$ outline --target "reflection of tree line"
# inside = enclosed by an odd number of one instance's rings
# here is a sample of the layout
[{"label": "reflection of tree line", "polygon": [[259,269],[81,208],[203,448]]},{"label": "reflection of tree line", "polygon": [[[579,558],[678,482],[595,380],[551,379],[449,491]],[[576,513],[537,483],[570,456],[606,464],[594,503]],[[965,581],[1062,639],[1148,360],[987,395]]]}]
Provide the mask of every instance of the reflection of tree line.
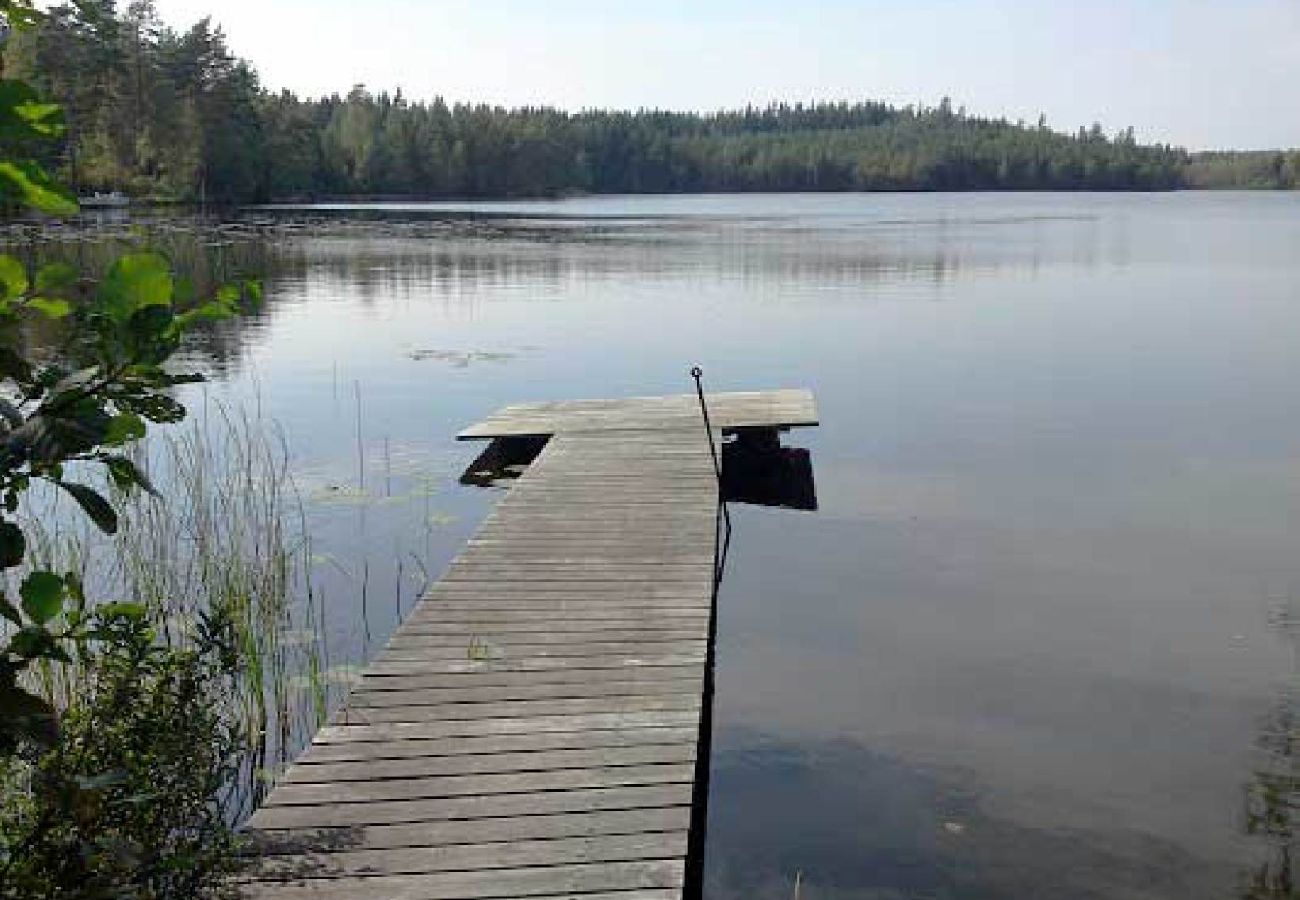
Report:
[{"label": "reflection of tree line", "polygon": [[298,263],[309,268],[313,280],[327,275],[369,300],[394,291],[400,296],[432,290],[450,297],[467,297],[503,285],[534,285],[546,290],[607,279],[630,278],[665,280],[696,278],[768,286],[851,288],[901,280],[943,283],[967,271],[994,273],[1006,269],[1036,271],[1041,265],[1063,261],[1091,268],[1112,258],[1093,241],[1053,246],[1050,238],[1040,235],[1030,243],[999,242],[995,245],[975,246],[961,236],[926,235],[920,240],[907,235],[841,234],[816,228],[795,232],[766,232],[673,225],[608,231],[602,228],[547,229],[544,237],[536,226],[495,229],[491,237],[446,233],[435,239],[385,239],[380,231],[374,237],[347,239],[333,236],[304,241],[289,252]]},{"label": "reflection of tree line", "polygon": [[942,248],[926,253],[901,254],[860,247],[798,249],[786,246],[655,242],[644,246],[559,244],[537,245],[504,241],[497,243],[455,243],[445,249],[410,251],[389,246],[376,254],[363,246],[339,247],[325,255],[310,254],[311,277],[329,276],[374,296],[393,289],[404,293],[433,287],[439,293],[464,294],[503,285],[535,285],[548,288],[624,276],[643,278],[673,278],[715,274],[744,281],[849,286],[905,277],[944,281],[964,266],[957,252]]},{"label": "reflection of tree line", "polygon": [[[168,255],[179,274],[203,294],[234,278],[257,277],[266,283],[267,308],[255,314],[204,327],[191,336],[188,350],[220,373],[237,367],[246,342],[274,313],[277,299],[303,289],[322,301],[335,298],[369,305],[419,295],[470,303],[505,285],[535,288],[529,299],[546,299],[568,286],[626,279],[723,281],[758,287],[825,287],[844,290],[888,280],[912,279],[940,283],[971,267],[993,273],[1003,267],[1037,267],[1044,249],[1034,244],[1019,248],[1000,246],[988,256],[958,240],[909,241],[906,236],[848,234],[820,229],[785,231],[708,223],[630,221],[610,223],[516,219],[392,222],[357,220],[293,222],[284,220],[215,224],[180,218],[70,230],[6,233],[4,242],[33,263],[64,258],[91,275],[102,272],[125,245],[146,243]],[[35,335],[36,342],[52,342],[55,335]]]},{"label": "reflection of tree line", "polygon": [[[816,233],[796,238],[722,238],[674,228],[674,233],[618,235],[594,239],[589,234],[569,232],[542,242],[528,235],[504,234],[496,239],[452,239],[433,246],[403,241],[325,239],[309,241],[300,253],[314,275],[330,275],[358,289],[426,290],[430,285],[447,294],[463,294],[501,285],[536,284],[546,288],[622,276],[661,278],[718,274],[747,281],[798,282],[845,286],[908,277],[942,281],[970,265],[953,246],[913,248],[901,244],[831,241]],[[995,270],[999,265],[991,262],[981,267]]]},{"label": "reflection of tree line", "polygon": [[1274,618],[1274,626],[1290,643],[1296,659],[1292,682],[1276,699],[1262,721],[1256,739],[1260,760],[1246,789],[1245,831],[1258,841],[1263,855],[1249,873],[1243,895],[1248,900],[1271,900],[1300,897],[1295,869],[1300,831],[1300,759],[1297,755],[1300,745],[1300,613],[1296,600],[1288,598],[1286,605]]}]

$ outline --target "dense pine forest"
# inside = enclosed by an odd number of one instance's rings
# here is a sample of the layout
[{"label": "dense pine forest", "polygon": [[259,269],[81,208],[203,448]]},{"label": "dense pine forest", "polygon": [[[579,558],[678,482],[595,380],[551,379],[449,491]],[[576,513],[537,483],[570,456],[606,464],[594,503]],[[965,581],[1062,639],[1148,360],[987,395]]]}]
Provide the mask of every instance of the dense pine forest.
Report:
[{"label": "dense pine forest", "polygon": [[70,127],[65,142],[47,150],[48,162],[78,190],[114,189],[160,199],[256,200],[342,196],[494,197],[626,192],[1040,189],[1170,189],[1182,187],[1294,187],[1300,177],[1300,154],[1192,154],[1167,146],[1138,144],[1131,128],[1110,137],[1097,125],[1068,134],[1051,129],[1042,118],[1034,125],[972,117],[945,100],[933,107],[895,107],[877,102],[786,104],[717,113],[582,111],[421,102],[356,86],[347,95],[310,99],[264,90],[254,69],[231,52],[220,29],[206,18],[182,33],[162,25],[151,0],[135,0],[122,8],[113,0],[82,0],[56,9],[37,29],[12,35],[4,49],[5,75],[25,79],[66,108]]},{"label": "dense pine forest", "polygon": [[1184,171],[1184,186],[1191,188],[1256,189],[1300,189],[1300,150],[1285,151],[1264,151],[1206,152],[1192,154]]}]

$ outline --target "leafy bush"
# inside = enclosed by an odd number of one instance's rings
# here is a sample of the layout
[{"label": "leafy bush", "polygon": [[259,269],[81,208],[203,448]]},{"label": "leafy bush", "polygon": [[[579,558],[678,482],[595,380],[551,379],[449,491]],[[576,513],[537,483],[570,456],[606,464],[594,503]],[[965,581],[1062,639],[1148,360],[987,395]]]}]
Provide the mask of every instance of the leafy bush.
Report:
[{"label": "leafy bush", "polygon": [[102,897],[161,898],[202,896],[216,894],[234,859],[234,835],[221,799],[235,769],[245,740],[239,725],[225,716],[237,666],[230,623],[220,612],[201,619],[190,646],[178,648],[165,644],[140,604],[103,604],[88,615],[84,648],[85,692],[62,714],[57,740],[47,750],[13,755],[6,761],[4,779],[8,801],[0,807],[0,895],[7,898]]}]

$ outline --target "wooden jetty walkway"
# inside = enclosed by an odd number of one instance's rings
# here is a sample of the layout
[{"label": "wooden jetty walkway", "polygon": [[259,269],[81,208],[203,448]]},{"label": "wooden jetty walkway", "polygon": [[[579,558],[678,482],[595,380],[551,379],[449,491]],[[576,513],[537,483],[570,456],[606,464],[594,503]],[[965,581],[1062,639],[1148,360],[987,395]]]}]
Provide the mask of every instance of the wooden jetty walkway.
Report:
[{"label": "wooden jetty walkway", "polygon": [[[699,746],[706,732],[719,492],[696,396],[510,406],[458,435],[462,438],[550,437],[545,447],[367,669],[346,704],[277,785],[247,827],[261,856],[242,887],[249,897],[414,900],[579,896],[588,900],[678,900],[686,889],[688,857],[694,853],[707,765]],[[806,390],[714,394],[707,398],[715,432],[817,424],[813,399]]]}]

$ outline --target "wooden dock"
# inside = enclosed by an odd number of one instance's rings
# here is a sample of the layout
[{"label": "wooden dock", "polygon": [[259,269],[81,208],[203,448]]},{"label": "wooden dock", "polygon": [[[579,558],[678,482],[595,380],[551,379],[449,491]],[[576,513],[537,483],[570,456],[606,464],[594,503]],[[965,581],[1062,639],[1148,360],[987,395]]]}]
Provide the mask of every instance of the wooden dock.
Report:
[{"label": "wooden dock", "polygon": [[[708,440],[695,396],[510,406],[458,435],[464,439],[548,436],[547,445],[490,514],[464,550],[369,666],[348,701],[276,787],[247,826],[260,856],[243,886],[246,897],[424,900],[580,896],[586,900],[678,900],[687,889],[688,857],[697,857],[706,735],[719,493]],[[817,424],[812,397],[806,390],[711,395],[711,420],[717,432]]]}]

